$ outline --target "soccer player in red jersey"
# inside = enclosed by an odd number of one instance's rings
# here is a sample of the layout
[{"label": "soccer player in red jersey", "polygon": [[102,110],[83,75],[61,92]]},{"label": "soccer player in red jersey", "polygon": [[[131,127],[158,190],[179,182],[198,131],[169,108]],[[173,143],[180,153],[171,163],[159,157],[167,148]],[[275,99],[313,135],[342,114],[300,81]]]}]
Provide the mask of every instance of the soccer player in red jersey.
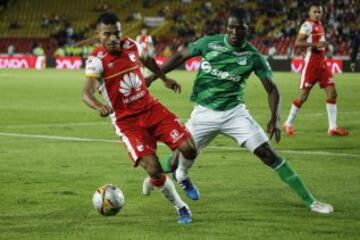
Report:
[{"label": "soccer player in red jersey", "polygon": [[[152,35],[149,35],[146,28],[142,28],[141,31],[140,35],[136,36],[136,41],[141,47],[143,51],[143,55],[147,55],[151,57],[153,57],[155,54],[155,50],[153,40],[151,36]],[[147,68],[142,68],[142,71],[145,76],[151,75]]]},{"label": "soccer player in red jersey", "polygon": [[[156,145],[157,141],[165,142],[172,150],[178,150],[190,163],[195,159],[197,152],[190,134],[171,112],[149,93],[143,76],[140,69],[140,63],[161,77],[166,87],[176,92],[181,90],[180,86],[173,80],[166,77],[152,57],[142,55],[141,47],[130,38],[122,36],[121,26],[118,17],[112,13],[105,13],[100,15],[97,21],[97,36],[102,46],[94,51],[92,55],[87,59],[85,72],[86,78],[82,94],[84,102],[90,107],[96,110],[102,117],[111,116],[113,125],[126,148],[135,166],[141,165],[148,174],[151,188],[157,188],[176,209],[179,216],[178,223],[188,223],[192,221],[190,209],[182,200],[176,190],[172,181],[164,174],[156,154]],[[95,96],[96,87],[104,99],[105,104],[101,103]],[[186,182],[191,184],[190,179]]]},{"label": "soccer player in red jersey", "polygon": [[321,5],[311,4],[309,11],[309,19],[304,22],[301,27],[295,42],[295,47],[302,47],[306,48],[305,62],[301,77],[300,89],[300,93],[297,99],[293,100],[289,115],[283,126],[287,135],[291,136],[295,136],[295,130],[293,124],[297,114],[304,102],[306,101],[313,86],[318,82],[321,88],[325,90],[327,97],[326,106],[328,117],[329,126],[328,131],[328,135],[333,136],[347,136],[349,132],[344,129],[337,127],[337,109],[336,100],[337,94],[335,86],[335,82],[331,73],[328,69],[325,60],[325,52],[328,44],[325,39],[325,32],[323,26],[320,21],[323,13]]}]

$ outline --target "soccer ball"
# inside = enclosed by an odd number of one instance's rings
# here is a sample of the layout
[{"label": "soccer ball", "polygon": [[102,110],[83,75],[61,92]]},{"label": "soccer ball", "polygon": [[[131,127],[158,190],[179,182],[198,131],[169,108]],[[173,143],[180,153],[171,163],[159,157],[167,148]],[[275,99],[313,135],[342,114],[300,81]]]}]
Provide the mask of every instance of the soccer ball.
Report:
[{"label": "soccer ball", "polygon": [[116,186],[112,184],[108,184],[98,188],[95,192],[93,196],[93,206],[101,215],[108,216],[113,216],[117,214],[122,208],[125,202],[124,196],[121,190]]}]

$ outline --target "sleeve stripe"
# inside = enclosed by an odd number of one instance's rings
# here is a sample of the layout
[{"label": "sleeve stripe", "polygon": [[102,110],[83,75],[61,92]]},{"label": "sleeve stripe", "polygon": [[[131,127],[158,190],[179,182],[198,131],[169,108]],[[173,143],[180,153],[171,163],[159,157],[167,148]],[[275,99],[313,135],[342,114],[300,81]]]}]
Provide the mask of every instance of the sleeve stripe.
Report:
[{"label": "sleeve stripe", "polygon": [[100,78],[100,76],[101,75],[97,74],[93,73],[95,74],[85,74],[86,77],[95,78]]}]

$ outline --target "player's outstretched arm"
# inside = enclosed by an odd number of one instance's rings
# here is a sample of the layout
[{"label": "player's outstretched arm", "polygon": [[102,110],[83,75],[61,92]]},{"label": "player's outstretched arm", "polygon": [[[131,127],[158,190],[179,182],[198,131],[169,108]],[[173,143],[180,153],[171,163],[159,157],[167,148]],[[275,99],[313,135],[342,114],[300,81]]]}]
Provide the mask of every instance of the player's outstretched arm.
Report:
[{"label": "player's outstretched arm", "polygon": [[[171,71],[183,63],[188,59],[192,57],[193,57],[189,52],[187,48],[185,48],[185,49],[181,51],[176,53],[176,54],[171,56],[161,67],[161,69],[165,74]],[[160,76],[155,73],[146,78],[146,82],[147,86],[150,86],[153,81],[160,77]]]},{"label": "player's outstretched arm", "polygon": [[[157,75],[164,83],[167,88],[171,89],[175,92],[181,92],[181,86],[174,80],[165,76],[164,72],[162,71],[156,62],[156,61],[153,57],[147,56],[142,56],[140,59],[143,65],[153,72],[153,74]],[[147,86],[150,86],[148,85],[150,84],[146,83]],[[145,81],[147,82],[146,78]]]},{"label": "player's outstretched arm", "polygon": [[268,101],[271,113],[271,118],[267,126],[267,131],[270,135],[270,140],[274,136],[275,136],[275,140],[276,142],[280,142],[281,137],[280,122],[280,94],[276,85],[271,79],[263,79],[262,83],[265,89],[268,94]]},{"label": "player's outstretched arm", "polygon": [[96,84],[96,80],[97,79],[88,77],[85,82],[83,87],[82,94],[82,99],[85,104],[99,112],[100,116],[105,117],[112,113],[114,111],[108,106],[103,104],[97,100],[94,94],[95,94]]}]

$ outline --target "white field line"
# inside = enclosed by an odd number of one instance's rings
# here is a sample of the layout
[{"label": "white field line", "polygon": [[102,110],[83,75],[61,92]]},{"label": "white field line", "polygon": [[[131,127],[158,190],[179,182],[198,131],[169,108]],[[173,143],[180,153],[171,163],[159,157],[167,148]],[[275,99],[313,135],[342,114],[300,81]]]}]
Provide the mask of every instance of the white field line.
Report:
[{"label": "white field line", "polygon": [[105,122],[79,122],[61,123],[54,123],[36,124],[31,124],[13,125],[0,125],[0,128],[42,128],[61,127],[70,127],[72,126],[77,127],[86,126],[105,125],[110,125],[111,123],[107,121]]},{"label": "white field line", "polygon": [[[12,133],[8,133],[0,132],[0,136],[9,137],[27,138],[38,139],[56,140],[63,141],[85,142],[89,142],[112,143],[120,143],[120,140],[100,139],[86,138],[76,137],[60,136],[46,135],[32,134]],[[360,154],[337,153],[318,150],[316,151],[289,150],[279,150],[279,152],[292,154],[307,155],[330,156],[345,157],[349,157],[360,158]],[[247,151],[241,147],[219,146],[208,146],[207,149],[224,150],[230,150]],[[160,143],[159,146],[167,146],[164,144]]]},{"label": "white field line", "polygon": [[[46,128],[67,127],[84,127],[88,126],[105,125],[111,125],[110,121],[106,121],[102,122],[80,122],[60,123],[53,123],[35,124],[31,124],[11,125],[0,125],[0,128],[14,129],[19,128]],[[323,113],[301,114],[300,114],[299,118],[305,117],[305,118],[326,116],[327,114],[325,110]],[[360,112],[355,111],[353,112],[345,112],[339,113],[342,115],[356,115],[360,114]],[[185,118],[180,118],[181,122],[185,122],[189,119]],[[255,119],[261,117],[258,115],[253,115]]]}]

